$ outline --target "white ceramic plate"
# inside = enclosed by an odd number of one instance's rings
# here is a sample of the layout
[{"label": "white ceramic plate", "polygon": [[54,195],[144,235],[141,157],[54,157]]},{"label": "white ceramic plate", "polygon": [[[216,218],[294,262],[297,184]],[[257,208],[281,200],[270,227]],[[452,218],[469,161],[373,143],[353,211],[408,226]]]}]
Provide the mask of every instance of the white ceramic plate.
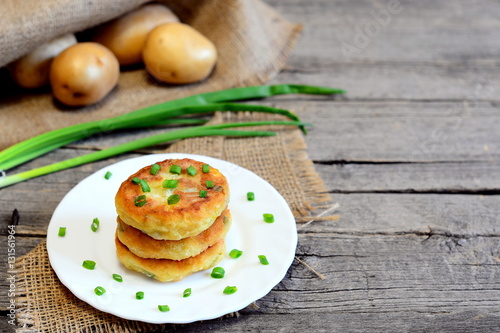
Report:
[{"label": "white ceramic plate", "polygon": [[[185,323],[216,318],[241,309],[265,295],[283,279],[294,258],[297,242],[297,232],[294,218],[285,200],[270,184],[255,174],[232,163],[204,156],[183,154],[157,154],[125,160],[102,169],[83,180],[65,196],[55,211],[48,227],[47,246],[50,262],[61,282],[77,297],[98,309],[126,319],[154,323]],[[235,248],[243,251],[243,255],[235,260],[228,256],[218,265],[224,268],[226,272],[224,279],[214,279],[210,277],[211,270],[196,273],[178,282],[163,283],[126,269],[117,259],[115,254],[114,235],[116,227],[116,212],[114,206],[114,196],[122,181],[140,168],[168,158],[184,158],[184,156],[210,164],[220,170],[227,178],[231,187],[230,208],[234,222],[226,238],[227,252]],[[82,267],[83,260],[92,260],[96,262],[96,268],[90,271]],[[272,213],[275,217],[275,223],[264,223],[262,213]],[[230,295],[222,294],[225,286],[237,286],[237,293]],[[91,230],[90,225],[95,217],[100,219],[100,227],[96,233]],[[270,265],[262,265],[257,258],[260,254],[267,255]],[[93,292],[96,286],[102,286],[107,290],[104,295],[98,296]],[[255,193],[255,201],[247,201],[245,194],[250,191]],[[136,291],[142,291],[146,294],[143,300],[135,300]],[[157,305],[169,305],[170,312],[160,312]],[[58,237],[59,227],[67,227],[65,237]],[[116,282],[111,276],[115,273],[123,276],[123,282]],[[183,299],[183,292],[187,287],[192,289],[192,295]],[[113,172],[109,181],[103,177],[107,171]]]}]

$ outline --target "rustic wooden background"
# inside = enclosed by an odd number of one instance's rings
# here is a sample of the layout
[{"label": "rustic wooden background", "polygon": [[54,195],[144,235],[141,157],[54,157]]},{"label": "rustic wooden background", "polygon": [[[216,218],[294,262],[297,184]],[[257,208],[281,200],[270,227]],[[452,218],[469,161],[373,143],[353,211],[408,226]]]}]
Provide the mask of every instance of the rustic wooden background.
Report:
[{"label": "rustic wooden background", "polygon": [[[500,332],[500,129],[500,3],[495,0],[400,1],[380,0],[266,0],[289,20],[304,23],[304,32],[284,71],[272,83],[301,83],[343,87],[349,94],[339,99],[305,96],[279,97],[265,103],[293,109],[305,120],[316,124],[306,138],[311,158],[339,207],[340,221],[315,222],[300,230],[297,257],[323,275],[323,280],[298,261],[294,262],[285,279],[254,306],[241,311],[239,318],[228,318],[175,327],[179,331],[262,331],[285,332],[303,331],[352,332]],[[4,226],[9,222],[13,209],[17,208],[21,215],[16,248],[18,256],[28,252],[44,238],[51,214],[66,192],[86,176],[110,163],[137,155],[128,155],[33,180],[0,191],[0,219]],[[85,153],[88,145],[84,142],[57,151],[24,166],[22,170]],[[0,331],[13,330],[6,320],[7,292],[6,273],[2,270],[0,284]],[[0,261],[5,265],[7,249],[6,234],[4,230],[0,238]],[[99,143],[104,146],[121,140],[118,136]]]}]

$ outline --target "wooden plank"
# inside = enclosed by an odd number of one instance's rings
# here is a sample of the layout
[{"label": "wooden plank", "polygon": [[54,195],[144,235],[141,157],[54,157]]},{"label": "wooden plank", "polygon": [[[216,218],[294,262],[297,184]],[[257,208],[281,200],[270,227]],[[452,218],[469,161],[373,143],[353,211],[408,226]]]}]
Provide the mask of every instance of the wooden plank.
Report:
[{"label": "wooden plank", "polygon": [[479,162],[449,162],[427,163],[352,163],[336,162],[315,163],[316,170],[322,177],[327,187],[333,192],[349,193],[364,192],[408,192],[431,193],[471,193],[484,194],[500,192],[500,174],[498,173],[500,162],[495,161]]},{"label": "wooden plank", "polygon": [[470,104],[459,102],[356,101],[339,101],[333,102],[327,98],[318,98],[304,97],[297,108],[297,100],[288,100],[284,98],[263,102],[269,104],[296,111],[303,121],[314,124],[305,138],[310,158],[316,161],[393,162],[419,162],[484,161],[498,166],[499,151],[495,148],[500,139],[497,129],[500,124],[500,118],[495,105],[487,102],[475,102]]},{"label": "wooden plank", "polygon": [[[227,318],[223,320],[216,320],[197,322],[186,325],[175,325],[175,329],[185,332],[197,332],[211,330],[219,332],[297,332],[301,331],[310,332],[350,332],[357,333],[380,332],[390,333],[411,332],[423,333],[428,332],[446,332],[465,333],[494,332],[500,324],[500,316],[494,312],[486,313],[479,310],[470,309],[461,311],[426,313],[421,313],[400,309],[396,311],[380,313],[353,312],[325,312],[318,308],[317,312],[304,314],[270,314],[262,315],[258,312],[241,311],[239,317]],[[154,331],[158,333],[165,331]]]},{"label": "wooden plank", "polygon": [[349,64],[335,64],[327,59],[319,58],[310,60],[291,57],[289,67],[269,83],[298,83],[314,85],[339,87],[347,90],[346,98],[350,100],[370,100],[374,99],[391,100],[474,100],[490,100],[498,102],[500,94],[499,66],[462,65],[412,64],[377,63]]},{"label": "wooden plank", "polygon": [[304,227],[299,226],[299,232],[348,234],[359,235],[401,235],[410,234],[431,237],[435,235],[447,235],[465,239],[476,236],[493,237],[500,237],[500,228],[498,224],[498,217],[500,213],[500,195],[484,195],[407,194],[383,194],[365,193],[343,194],[333,193],[332,198],[340,206],[336,211],[340,216],[340,221],[322,221],[314,222]]},{"label": "wooden plank", "polygon": [[[500,49],[500,42],[496,36],[496,31],[500,25],[500,6],[497,2],[489,0],[475,1],[473,7],[467,0],[456,0],[443,2],[427,1],[344,1],[333,4],[327,0],[308,2],[307,7],[297,0],[270,0],[269,3],[291,21],[305,24],[303,34],[297,47],[294,51],[294,59],[324,59],[328,57],[332,63],[387,62],[397,63],[404,62],[420,63],[425,62],[456,63],[484,62],[497,63]],[[391,7],[391,3],[400,5]],[[320,52],[311,52],[311,50],[320,50]]]}]

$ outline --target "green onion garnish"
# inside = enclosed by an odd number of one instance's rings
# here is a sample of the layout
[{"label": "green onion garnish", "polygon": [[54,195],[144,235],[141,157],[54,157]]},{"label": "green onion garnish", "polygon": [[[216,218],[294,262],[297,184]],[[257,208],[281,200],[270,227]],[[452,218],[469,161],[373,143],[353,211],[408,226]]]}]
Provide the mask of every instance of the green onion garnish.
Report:
[{"label": "green onion garnish", "polygon": [[269,263],[266,256],[264,255],[258,255],[259,260],[262,265],[269,265]]},{"label": "green onion garnish", "polygon": [[214,278],[219,279],[223,278],[225,274],[225,270],[221,267],[214,267],[211,273],[211,277]]},{"label": "green onion garnish", "polygon": [[137,185],[139,185],[141,181],[138,177],[133,177],[131,180],[131,182]]},{"label": "green onion garnish", "polygon": [[264,221],[268,223],[273,223],[274,221],[274,215],[272,214],[263,214]]},{"label": "green onion garnish", "polygon": [[146,180],[142,179],[140,180],[140,184],[142,191],[143,192],[150,192],[151,190]]},{"label": "green onion garnish", "polygon": [[254,192],[247,192],[247,200],[250,201],[254,201],[255,199],[255,197]]},{"label": "green onion garnish", "polygon": [[87,269],[92,270],[95,268],[96,264],[96,262],[91,260],[84,260],[82,266]]},{"label": "green onion garnish", "polygon": [[165,179],[162,185],[163,188],[176,188],[178,184],[179,181],[176,179]]},{"label": "green onion garnish", "polygon": [[156,175],[161,168],[161,166],[155,163],[156,164],[153,164],[150,170],[150,174],[155,175]]},{"label": "green onion garnish", "polygon": [[229,252],[229,256],[234,259],[239,258],[241,256],[243,252],[242,251],[237,249],[234,249]]},{"label": "green onion garnish", "polygon": [[163,312],[167,312],[171,310],[170,309],[168,305],[158,305],[158,307],[159,311]]},{"label": "green onion garnish", "polygon": [[192,289],[190,288],[186,288],[188,289],[185,289],[183,293],[183,297],[185,298],[190,296],[192,292]]},{"label": "green onion garnish", "polygon": [[95,288],[94,291],[96,295],[100,296],[104,294],[105,292],[106,294],[106,290],[101,286],[99,286]]},{"label": "green onion garnish", "polygon": [[112,174],[110,171],[107,171],[104,177],[107,181],[108,180],[111,178]]},{"label": "green onion garnish", "polygon": [[236,293],[237,289],[237,287],[235,286],[227,286],[223,291],[224,294],[228,294],[228,295]]},{"label": "green onion garnish", "polygon": [[208,164],[204,164],[203,166],[202,164],[202,172],[204,173],[208,173],[210,170],[210,166]]},{"label": "green onion garnish", "polygon": [[179,165],[172,165],[169,170],[170,172],[171,173],[176,174],[180,174],[182,169],[181,168]]},{"label": "green onion garnish", "polygon": [[177,194],[172,194],[174,195],[170,195],[167,200],[168,204],[168,205],[172,205],[177,204],[180,200],[180,196]]},{"label": "green onion garnish", "polygon": [[98,230],[100,223],[99,219],[98,218],[94,218],[91,225],[91,229],[94,233],[95,232]]},{"label": "green onion garnish", "polygon": [[139,291],[137,292],[136,293],[136,299],[140,300],[144,298],[144,292],[140,291]]},{"label": "green onion garnish", "polygon": [[197,172],[195,168],[191,165],[187,168],[187,173],[191,176],[197,175],[196,174]]},{"label": "green onion garnish", "polygon": [[207,196],[207,191],[203,190],[200,190],[199,193],[199,197],[204,198],[208,197]]},{"label": "green onion garnish", "polygon": [[121,275],[117,274],[112,274],[113,279],[118,282],[123,282],[123,279]]},{"label": "green onion garnish", "polygon": [[214,184],[212,180],[207,180],[206,183],[206,187],[209,188],[213,188],[214,186]]},{"label": "green onion garnish", "polygon": [[144,206],[147,202],[146,197],[146,195],[140,195],[134,199],[134,202],[135,206],[140,207]]},{"label": "green onion garnish", "polygon": [[66,227],[60,227],[58,232],[58,236],[63,237],[65,236],[66,232]]}]

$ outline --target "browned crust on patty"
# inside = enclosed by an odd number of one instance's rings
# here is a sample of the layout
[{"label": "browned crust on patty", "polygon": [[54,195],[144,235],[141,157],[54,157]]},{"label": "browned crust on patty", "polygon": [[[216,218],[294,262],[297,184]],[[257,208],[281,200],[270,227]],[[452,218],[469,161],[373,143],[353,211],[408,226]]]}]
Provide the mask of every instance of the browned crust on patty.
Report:
[{"label": "browned crust on patty", "polygon": [[131,252],[140,257],[145,258],[167,259],[180,260],[197,255],[211,246],[221,239],[225,237],[231,226],[231,215],[229,209],[226,208],[210,227],[199,234],[194,236],[178,240],[157,240],[151,237],[137,229],[127,225],[118,217],[117,235],[119,239]]},{"label": "browned crust on patty", "polygon": [[115,241],[118,259],[127,268],[146,275],[146,276],[154,278],[162,282],[179,281],[193,273],[213,267],[224,258],[226,249],[224,239],[220,240],[212,246],[196,256],[181,260],[158,259],[142,258],[135,255],[124,245],[119,240],[115,235]]},{"label": "browned crust on patty", "polygon": [[[210,167],[210,173],[202,173],[202,167],[204,163],[186,158],[184,159],[169,159],[155,163],[161,166],[161,170],[155,175],[150,174],[151,166],[144,167],[132,175],[122,183],[115,197],[115,204],[118,215],[123,222],[143,232],[156,239],[171,240],[177,240],[196,235],[209,227],[227,206],[229,199],[229,185],[225,177],[216,168]],[[134,177],[146,180],[152,192],[142,192],[141,186],[131,182]],[[166,189],[162,187],[164,179],[179,179],[177,189]],[[176,194],[180,196],[180,201],[173,205],[168,205],[167,200],[170,194]],[[139,207],[134,204],[134,200],[141,195],[145,195],[147,201],[144,206]],[[176,175],[168,172],[172,165],[179,165],[182,169],[181,175]],[[197,171],[195,176],[188,175],[186,169],[192,165]],[[199,190],[207,190],[207,198],[199,198]],[[215,187],[211,188],[205,187],[207,179],[213,181]]]}]

